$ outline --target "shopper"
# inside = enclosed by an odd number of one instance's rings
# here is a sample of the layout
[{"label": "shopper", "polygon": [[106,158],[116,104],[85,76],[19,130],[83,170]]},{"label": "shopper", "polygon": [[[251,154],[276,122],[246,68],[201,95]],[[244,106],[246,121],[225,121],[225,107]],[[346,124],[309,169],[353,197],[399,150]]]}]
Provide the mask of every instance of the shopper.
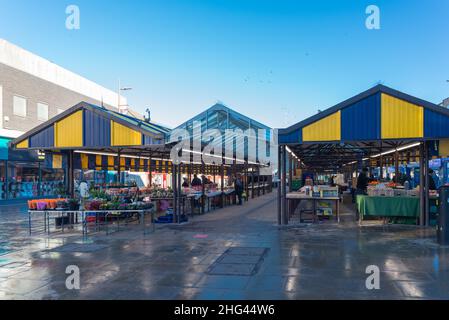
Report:
[{"label": "shopper", "polygon": [[200,180],[196,174],[194,174],[194,177],[191,184],[193,188],[194,187],[197,187],[202,185],[201,178]]},{"label": "shopper", "polygon": [[435,172],[431,169],[429,171],[429,190],[437,190],[436,184],[435,180],[437,179]]},{"label": "shopper", "polygon": [[201,177],[203,185],[205,185],[205,186],[210,184],[212,183],[205,175],[201,175],[203,176]]},{"label": "shopper", "polygon": [[183,182],[182,187],[184,188],[188,188],[189,186],[188,180],[185,176],[183,179]]},{"label": "shopper", "polygon": [[370,180],[368,177],[368,170],[367,168],[363,168],[361,173],[359,175],[357,180],[356,193],[359,194],[366,194],[367,192],[367,190],[368,184]]},{"label": "shopper", "polygon": [[235,180],[234,187],[237,197],[238,197],[239,205],[242,205],[242,201],[243,189],[243,183],[240,175],[239,174]]}]

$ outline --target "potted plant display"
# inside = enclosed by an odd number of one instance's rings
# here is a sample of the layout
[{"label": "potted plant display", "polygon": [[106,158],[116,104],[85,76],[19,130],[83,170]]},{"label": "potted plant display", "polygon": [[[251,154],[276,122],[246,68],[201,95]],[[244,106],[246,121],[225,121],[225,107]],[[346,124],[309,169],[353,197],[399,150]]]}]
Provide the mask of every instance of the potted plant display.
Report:
[{"label": "potted plant display", "polygon": [[79,210],[80,204],[78,200],[73,198],[68,200],[68,209],[72,211],[76,211]]}]

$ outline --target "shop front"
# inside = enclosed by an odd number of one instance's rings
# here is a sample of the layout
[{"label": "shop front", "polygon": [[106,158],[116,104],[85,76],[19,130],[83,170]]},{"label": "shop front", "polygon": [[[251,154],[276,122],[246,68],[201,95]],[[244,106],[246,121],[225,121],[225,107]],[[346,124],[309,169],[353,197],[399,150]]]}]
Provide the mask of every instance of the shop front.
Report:
[{"label": "shop front", "polygon": [[21,151],[9,149],[7,144],[12,140],[3,136],[0,140],[0,201],[9,200],[23,200],[42,197],[53,197],[58,195],[58,190],[64,186],[66,182],[65,177],[67,172],[63,169],[55,169],[50,166],[46,166],[43,155],[39,155],[38,151]]}]

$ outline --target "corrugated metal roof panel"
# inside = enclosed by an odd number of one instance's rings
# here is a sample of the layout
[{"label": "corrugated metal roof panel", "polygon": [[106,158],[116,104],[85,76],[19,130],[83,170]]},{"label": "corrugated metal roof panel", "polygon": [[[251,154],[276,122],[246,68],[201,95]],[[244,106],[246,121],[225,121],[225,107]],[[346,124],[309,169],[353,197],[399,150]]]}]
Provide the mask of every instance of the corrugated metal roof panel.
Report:
[{"label": "corrugated metal roof panel", "polygon": [[445,115],[426,109],[424,112],[424,129],[426,138],[449,138],[449,117]]},{"label": "corrugated metal roof panel", "polygon": [[34,135],[30,136],[30,148],[39,147],[53,147],[54,145],[54,125],[52,125],[47,128],[39,132]]},{"label": "corrugated metal roof panel", "polygon": [[342,123],[341,132],[343,141],[373,140],[380,139],[380,94],[378,93],[355,103],[351,106],[347,107],[342,110]]},{"label": "corrugated metal roof panel", "polygon": [[424,114],[423,107],[383,93],[381,95],[381,123],[382,139],[397,139],[418,138],[422,138],[424,133]]},{"label": "corrugated metal roof panel", "polygon": [[104,147],[111,146],[111,135],[110,120],[100,115],[89,110],[84,110],[84,142],[86,147]]}]

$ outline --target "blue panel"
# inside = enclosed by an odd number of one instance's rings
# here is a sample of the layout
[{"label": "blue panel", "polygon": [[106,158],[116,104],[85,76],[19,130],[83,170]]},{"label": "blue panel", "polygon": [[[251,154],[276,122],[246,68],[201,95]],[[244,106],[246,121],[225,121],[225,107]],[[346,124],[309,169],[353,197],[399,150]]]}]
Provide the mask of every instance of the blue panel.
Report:
[{"label": "blue panel", "polygon": [[77,153],[74,153],[73,158],[73,167],[74,169],[78,169],[78,170],[82,168],[81,158],[81,154]]},{"label": "blue panel", "polygon": [[96,168],[96,155],[93,155],[89,154],[88,157],[88,169],[91,170],[95,170]]},{"label": "blue panel", "polygon": [[355,103],[352,105],[345,108],[341,111],[341,137],[342,141],[346,141],[375,140],[380,139],[381,117],[381,95],[378,93]]},{"label": "blue panel", "polygon": [[125,169],[128,170],[131,168],[131,159],[129,158],[125,158]]},{"label": "blue panel", "polygon": [[108,168],[108,156],[104,155],[102,155],[102,160],[101,165],[103,166],[101,166],[103,170],[107,170]]},{"label": "blue panel", "polygon": [[302,142],[302,130],[301,128],[293,132],[286,134],[281,134],[278,136],[278,140],[279,140],[278,144],[298,144]]},{"label": "blue panel", "polygon": [[89,147],[102,147],[111,145],[111,135],[110,120],[103,117],[89,110],[85,110],[84,115],[84,146]]},{"label": "blue panel", "polygon": [[49,127],[45,129],[44,129],[36,134],[31,136],[29,140],[30,142],[30,148],[36,148],[53,147],[54,145],[54,127],[53,125]]},{"label": "blue panel", "polygon": [[53,154],[51,153],[45,153],[44,167],[47,168],[52,168],[53,164]]},{"label": "blue panel", "polygon": [[428,109],[425,109],[424,114],[424,134],[425,138],[449,138],[449,117],[439,113],[432,111]]}]

